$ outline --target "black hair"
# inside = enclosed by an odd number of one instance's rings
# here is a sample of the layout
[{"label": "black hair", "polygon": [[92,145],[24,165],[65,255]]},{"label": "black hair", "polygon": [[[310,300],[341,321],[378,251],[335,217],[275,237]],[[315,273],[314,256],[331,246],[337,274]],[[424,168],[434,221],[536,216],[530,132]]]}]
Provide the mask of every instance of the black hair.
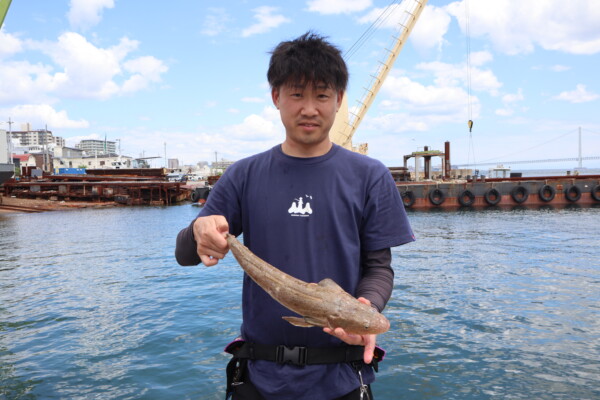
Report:
[{"label": "black hair", "polygon": [[278,88],[284,84],[289,85],[324,84],[338,91],[345,91],[348,80],[348,72],[346,64],[339,49],[325,40],[325,38],[310,31],[295,39],[282,42],[272,51],[267,76],[271,88]]}]

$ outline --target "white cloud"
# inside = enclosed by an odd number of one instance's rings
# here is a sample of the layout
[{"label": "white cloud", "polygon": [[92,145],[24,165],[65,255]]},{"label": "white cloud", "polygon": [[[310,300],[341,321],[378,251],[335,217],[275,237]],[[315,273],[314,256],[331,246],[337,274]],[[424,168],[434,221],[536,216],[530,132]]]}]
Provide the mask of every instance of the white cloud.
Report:
[{"label": "white cloud", "polygon": [[137,47],[137,43],[123,38],[119,45],[111,49],[104,49],[96,47],[79,34],[72,32],[67,32],[60,36],[57,43],[41,46],[41,50],[48,54],[63,71],[64,78],[62,84],[57,90],[63,95],[71,97],[106,99],[118,93],[120,88],[112,79],[121,72],[120,62],[123,55]]},{"label": "white cloud", "polygon": [[52,74],[52,67],[41,64],[33,64],[23,61],[11,62],[5,61],[0,63],[0,104],[30,103],[37,102],[53,102],[52,96],[48,95],[58,87],[65,76],[58,74]]},{"label": "white cloud", "polygon": [[[426,6],[411,33],[409,37],[417,49],[427,49],[434,48],[441,49],[444,42],[443,38],[447,31],[452,18],[444,9],[433,6]],[[406,11],[415,11],[406,9],[406,3],[394,4],[384,8],[375,8],[371,10],[365,15],[359,18],[358,22],[362,24],[371,24],[375,23],[378,27],[398,30],[408,23],[408,19],[411,15]],[[412,1],[409,5],[416,5]]]},{"label": "white cloud", "polygon": [[192,164],[202,160],[215,160],[215,151],[218,151],[218,159],[236,160],[268,149],[281,142],[285,136],[278,111],[272,106],[267,106],[259,113],[249,115],[237,124],[225,125],[210,131],[202,130],[195,132],[169,131],[127,130],[123,131],[123,136],[127,139],[122,143],[129,148],[144,151],[146,155],[164,155],[164,143],[167,142],[167,154],[175,153],[183,164]]},{"label": "white cloud", "polygon": [[74,98],[107,99],[113,96],[142,90],[148,87],[150,83],[160,82],[162,74],[169,69],[161,60],[151,56],[144,56],[126,61],[127,56],[138,48],[140,42],[126,38],[122,38],[117,45],[106,48],[97,47],[80,34],[73,32],[66,32],[61,35],[56,43],[40,42],[30,42],[30,48],[46,53],[54,62],[60,71],[50,74],[54,67],[44,66],[45,75],[31,71],[23,80],[32,79],[30,75],[38,75],[37,79],[47,83],[44,89],[48,95],[54,95]]},{"label": "white cloud", "polygon": [[201,31],[201,34],[208,36],[216,36],[226,31],[227,27],[227,23],[232,21],[232,19],[229,15],[224,8],[208,8],[209,14],[205,17]]},{"label": "white cloud", "polygon": [[85,30],[96,25],[100,22],[102,13],[104,8],[114,8],[114,0],[70,0],[70,8],[67,17],[71,26],[75,29]]},{"label": "white cloud", "polygon": [[330,14],[347,14],[362,11],[370,7],[373,1],[369,0],[311,0],[307,2],[308,11],[327,15]]},{"label": "white cloud", "polygon": [[521,101],[525,100],[521,88],[519,88],[517,93],[511,94],[507,94],[502,97],[502,101],[507,104]]},{"label": "white cloud", "polygon": [[470,59],[471,65],[477,67],[477,66],[481,66],[490,62],[493,61],[493,54],[488,51],[475,51],[477,52],[472,52],[470,55]]},{"label": "white cloud", "polygon": [[572,103],[581,103],[593,101],[599,99],[600,95],[587,91],[586,86],[582,84],[577,84],[575,90],[571,91],[566,91],[562,92],[558,95],[552,98],[556,100],[566,101]]},{"label": "white cloud", "polygon": [[6,33],[2,30],[0,30],[0,60],[11,56],[23,50],[23,44],[21,40],[16,36]]},{"label": "white cloud", "polygon": [[242,31],[242,36],[246,37],[257,34],[265,33],[281,25],[282,24],[291,22],[290,19],[280,14],[273,14],[279,9],[275,7],[263,6],[254,9],[254,18],[258,21]]},{"label": "white cloud", "polygon": [[382,88],[382,93],[387,96],[393,101],[395,100],[401,102],[400,108],[410,110],[417,113],[428,113],[433,112],[448,115],[454,114],[464,109],[466,105],[468,96],[464,89],[454,86],[424,85],[418,82],[413,81],[407,77],[403,76],[388,76]]},{"label": "white cloud", "polygon": [[555,72],[563,72],[571,69],[570,67],[562,65],[555,65],[549,68]]},{"label": "white cloud", "polygon": [[168,69],[161,60],[151,56],[146,56],[125,62],[123,66],[125,70],[133,74],[123,85],[122,91],[126,93],[139,91],[148,87],[150,83],[154,82],[155,83],[161,81],[161,74],[165,73]]},{"label": "white cloud", "polygon": [[264,103],[265,101],[265,99],[264,98],[256,97],[245,97],[241,99],[243,101],[241,102],[252,103]]},{"label": "white cloud", "polygon": [[509,93],[502,96],[502,101],[505,107],[500,109],[495,110],[495,115],[506,117],[511,116],[515,113],[515,109],[516,103],[523,101],[524,97],[520,87],[516,93]]},{"label": "white cloud", "polygon": [[[582,0],[571,0],[566,7],[563,0],[479,0],[469,2],[469,29],[472,37],[488,37],[496,49],[509,55],[531,53],[537,45],[546,50],[554,50],[574,54],[595,54],[600,52],[600,3],[596,1]],[[465,32],[466,20],[465,0],[450,3],[445,9],[459,21],[461,29]]]},{"label": "white cloud", "polygon": [[234,125],[228,128],[229,131],[232,138],[247,141],[275,141],[283,138],[279,133],[281,132],[279,114],[276,112],[276,119],[272,111],[275,108],[268,106],[263,111],[262,115],[252,114],[246,117],[241,124]]},{"label": "white cloud", "polygon": [[[467,85],[468,81],[467,67],[465,63],[455,65],[441,62],[431,62],[427,63],[420,63],[415,67],[420,70],[432,72],[435,77],[435,83],[439,86],[456,86],[460,84]],[[471,88],[475,91],[482,91],[487,92],[494,96],[498,95],[498,90],[501,88],[502,84],[491,70],[487,69],[483,69],[472,66],[470,72]],[[486,58],[482,55],[478,61],[480,63]]]},{"label": "white cloud", "polygon": [[65,110],[58,111],[47,104],[27,104],[25,105],[19,105],[7,110],[0,110],[9,115],[15,121],[23,123],[28,122],[33,126],[37,126],[41,127],[47,125],[50,130],[62,129],[85,128],[89,128],[89,122],[83,119],[79,120],[71,120]]},{"label": "white cloud", "polygon": [[410,38],[416,49],[425,49],[434,48],[441,50],[444,43],[443,37],[447,32],[451,21],[451,17],[444,9],[432,6],[426,6],[420,18],[416,23],[411,33]]}]

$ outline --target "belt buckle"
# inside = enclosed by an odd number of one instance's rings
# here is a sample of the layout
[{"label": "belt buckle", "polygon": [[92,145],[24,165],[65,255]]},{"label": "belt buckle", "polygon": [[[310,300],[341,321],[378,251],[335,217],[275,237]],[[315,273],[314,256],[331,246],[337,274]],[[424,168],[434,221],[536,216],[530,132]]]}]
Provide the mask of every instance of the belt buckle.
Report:
[{"label": "belt buckle", "polygon": [[289,347],[282,345],[276,347],[276,362],[280,364],[284,364],[288,363],[299,366],[305,366],[307,359],[307,347]]}]

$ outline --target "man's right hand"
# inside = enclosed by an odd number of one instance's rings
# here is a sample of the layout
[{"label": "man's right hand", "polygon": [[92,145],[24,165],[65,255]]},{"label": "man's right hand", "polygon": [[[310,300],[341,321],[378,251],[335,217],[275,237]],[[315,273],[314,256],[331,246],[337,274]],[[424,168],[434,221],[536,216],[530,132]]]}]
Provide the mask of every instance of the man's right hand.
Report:
[{"label": "man's right hand", "polygon": [[213,266],[217,264],[219,260],[224,258],[229,249],[225,236],[229,229],[228,224],[224,216],[215,215],[196,218],[194,222],[193,229],[194,238],[197,244],[197,252],[202,262],[206,266]]}]

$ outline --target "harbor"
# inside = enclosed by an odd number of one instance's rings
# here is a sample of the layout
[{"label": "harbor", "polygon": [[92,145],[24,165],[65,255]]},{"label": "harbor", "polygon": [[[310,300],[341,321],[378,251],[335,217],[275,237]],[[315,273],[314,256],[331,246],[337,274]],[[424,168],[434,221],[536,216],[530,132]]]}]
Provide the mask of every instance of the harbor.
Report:
[{"label": "harbor", "polygon": [[[371,388],[376,400],[600,400],[600,185],[600,79],[600,6],[594,1],[482,2],[466,0],[330,1],[281,2],[261,6],[255,2],[145,2],[100,1],[0,2],[0,400],[217,400],[226,397],[227,344],[239,337],[244,312],[247,332],[273,333],[273,339],[255,335],[278,346],[277,359],[286,363],[263,374],[273,390],[306,383],[299,393],[312,400],[322,400],[310,390],[330,390],[348,379],[294,369],[290,354],[311,355],[311,331],[298,332],[298,340],[270,326],[280,315],[252,285],[230,250],[214,267],[179,265],[174,255],[178,232],[191,224],[230,165],[282,144],[282,154],[256,157],[237,172],[218,207],[230,224],[252,250],[282,269],[326,275],[322,258],[333,248],[361,252],[360,273],[345,274],[351,263],[329,260],[333,278],[350,290],[383,289],[386,274],[394,282],[391,297],[382,312],[391,328],[377,336],[377,345],[386,351]],[[390,204],[404,208],[416,241],[391,248],[391,275],[388,266],[361,256],[384,254],[404,213],[388,213]],[[326,154],[330,143],[382,162],[395,182],[384,189],[385,168],[360,170]],[[284,43],[303,34],[326,39],[335,63]],[[288,73],[272,58],[287,48]],[[185,237],[191,260],[204,248]],[[256,361],[248,377],[259,377],[264,364]],[[293,253],[311,256],[296,263]],[[360,371],[353,387],[363,383]]]},{"label": "harbor", "polygon": [[[225,385],[224,370],[228,357],[222,350],[238,333],[241,320],[240,290],[244,273],[230,254],[218,267],[179,267],[172,256],[176,234],[196,216],[198,209],[186,203],[172,206],[142,206],[79,209],[32,214],[18,213],[0,214],[0,332],[0,399],[222,399]],[[437,400],[522,399],[595,399],[600,397],[600,279],[597,226],[600,207],[575,208],[558,209],[464,210],[453,212],[409,212],[417,242],[393,249],[394,293],[384,313],[392,324],[391,330],[377,338],[380,345],[388,352],[373,387],[375,399]]]}]

